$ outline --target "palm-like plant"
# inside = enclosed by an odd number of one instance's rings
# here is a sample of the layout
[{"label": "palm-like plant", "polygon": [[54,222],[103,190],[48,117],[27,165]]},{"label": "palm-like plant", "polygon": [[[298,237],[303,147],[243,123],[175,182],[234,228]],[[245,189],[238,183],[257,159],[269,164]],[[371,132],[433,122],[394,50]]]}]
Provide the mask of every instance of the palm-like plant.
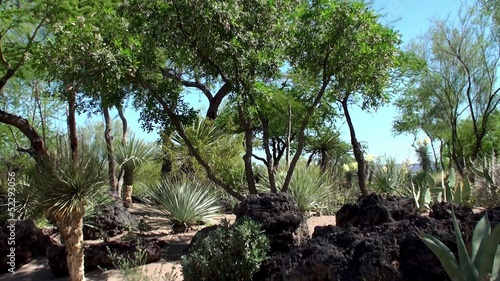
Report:
[{"label": "palm-like plant", "polygon": [[[125,207],[128,208],[132,206],[132,195],[133,191],[134,177],[139,168],[154,159],[155,146],[133,136],[125,145],[118,145],[114,155],[116,163],[119,165],[121,172],[120,172],[123,176],[123,183],[125,187],[123,193],[123,202]],[[121,191],[118,191],[119,195],[121,195]]]},{"label": "palm-like plant", "polygon": [[[313,211],[320,211],[321,209],[326,207],[332,194],[334,188],[331,179],[317,166],[313,165],[307,166],[303,163],[300,163],[295,169],[290,183],[289,192],[294,198],[302,212]],[[280,192],[285,179],[287,171],[287,167],[280,168],[276,171],[275,178],[277,188]],[[260,191],[269,191],[270,189],[267,173],[263,173],[263,183],[259,185]]]},{"label": "palm-like plant", "polygon": [[191,226],[202,223],[207,224],[214,223],[214,217],[221,213],[221,207],[218,205],[219,197],[212,187],[203,183],[196,179],[185,177],[174,180],[166,178],[162,179],[158,184],[150,186],[148,190],[148,194],[161,205],[162,210],[167,214],[171,223],[173,224],[174,232],[182,232],[191,228]]},{"label": "palm-like plant", "polygon": [[322,130],[317,130],[314,137],[310,136],[309,139],[308,144],[305,148],[305,152],[311,153],[308,161],[309,163],[315,158],[319,158],[319,163],[322,171],[326,171],[327,165],[334,165],[338,164],[340,160],[348,155],[349,147],[347,144],[340,139],[340,132],[329,129],[324,129]]},{"label": "palm-like plant", "polygon": [[31,177],[31,185],[33,194],[36,196],[36,213],[43,214],[58,227],[59,230],[66,247],[68,268],[71,276],[71,280],[84,280],[83,249],[83,218],[88,207],[92,205],[92,201],[95,196],[107,189],[107,181],[104,173],[103,162],[94,155],[82,153],[75,162],[72,160],[69,154],[62,154],[53,157],[50,162],[40,165],[33,170]]}]

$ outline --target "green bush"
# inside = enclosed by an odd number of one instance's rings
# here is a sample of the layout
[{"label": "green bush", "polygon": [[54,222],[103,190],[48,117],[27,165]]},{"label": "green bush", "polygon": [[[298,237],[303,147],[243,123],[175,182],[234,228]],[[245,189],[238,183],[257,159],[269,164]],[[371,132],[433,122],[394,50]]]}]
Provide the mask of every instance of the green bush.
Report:
[{"label": "green bush", "polygon": [[184,177],[177,179],[163,179],[156,185],[151,186],[147,191],[150,197],[160,204],[160,208],[167,213],[168,217],[174,228],[180,231],[186,231],[192,226],[198,224],[206,224],[215,223],[214,218],[221,213],[221,208],[218,204],[219,198],[213,187],[203,184],[200,180]]},{"label": "green bush", "polygon": [[[298,204],[299,208],[302,212],[315,211],[320,211],[328,207],[334,186],[330,177],[324,173],[322,173],[319,167],[313,165],[307,166],[303,163],[299,163],[296,167],[292,176],[289,188],[289,192]],[[275,180],[278,191],[280,191],[284,182],[287,171],[287,166],[280,166],[275,174]],[[263,182],[259,187],[260,191],[265,192],[270,192],[270,186],[267,171],[262,172],[263,178]]]},{"label": "green bush", "polygon": [[182,269],[184,277],[186,281],[217,281],[221,280],[230,281],[238,281],[251,280],[254,273],[259,269],[260,265],[265,259],[268,251],[270,247],[268,239],[263,232],[259,223],[251,220],[244,220],[231,226],[227,222],[219,228],[208,234],[206,238],[196,241],[189,254],[182,258]]}]

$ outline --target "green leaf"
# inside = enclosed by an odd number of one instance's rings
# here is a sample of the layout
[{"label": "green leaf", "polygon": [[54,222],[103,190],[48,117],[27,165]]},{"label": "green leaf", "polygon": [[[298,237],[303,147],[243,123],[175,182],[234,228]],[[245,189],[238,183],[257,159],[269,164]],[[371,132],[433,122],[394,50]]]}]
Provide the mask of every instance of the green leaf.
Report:
[{"label": "green leaf", "polygon": [[435,181],[431,174],[427,173],[426,172],[425,177],[428,187],[431,189],[433,189],[437,186],[435,186]]},{"label": "green leaf", "polygon": [[500,247],[497,246],[496,254],[495,257],[494,261],[493,266],[492,280],[499,281],[500,279]]},{"label": "green leaf", "polygon": [[472,241],[472,248],[471,257],[474,262],[475,266],[478,267],[478,263],[479,259],[476,259],[476,256],[481,245],[486,239],[490,234],[491,230],[491,228],[487,213],[488,212],[486,212],[482,219],[479,221],[475,227],[473,234]]},{"label": "green leaf", "polygon": [[475,263],[478,270],[479,276],[484,276],[487,274],[491,274],[494,268],[493,267],[496,258],[498,247],[500,240],[500,224],[497,224],[489,236],[485,238],[482,242],[476,255],[477,263]]},{"label": "green leaf", "polygon": [[456,239],[460,264],[461,271],[464,276],[465,280],[469,281],[478,280],[479,274],[477,270],[471,260],[469,256],[462,237],[458,222],[455,215],[454,209],[452,206],[452,218]]},{"label": "green leaf", "polygon": [[466,281],[462,274],[460,267],[455,257],[449,248],[444,244],[436,238],[432,236],[427,234],[421,235],[421,239],[427,247],[429,247],[438,258],[440,261],[443,267],[447,273],[453,281]]}]

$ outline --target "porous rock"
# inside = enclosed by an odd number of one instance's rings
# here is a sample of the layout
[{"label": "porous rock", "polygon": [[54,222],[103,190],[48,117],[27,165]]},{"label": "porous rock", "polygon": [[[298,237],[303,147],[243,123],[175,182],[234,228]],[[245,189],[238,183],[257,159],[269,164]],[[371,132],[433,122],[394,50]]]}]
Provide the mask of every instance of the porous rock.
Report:
[{"label": "porous rock", "polygon": [[[444,213],[436,219],[432,217],[415,214],[400,213],[400,219],[394,219],[394,210],[391,206],[406,206],[405,202],[390,202],[398,199],[384,200],[372,196],[371,201],[372,205],[378,205],[379,209],[385,208],[391,215],[391,220],[380,220],[369,218],[373,210],[362,205],[362,200],[357,206],[357,216],[362,218],[346,223],[342,226],[322,226],[316,227],[311,239],[306,243],[298,247],[293,247],[287,252],[272,252],[269,257],[261,266],[259,272],[255,274],[253,280],[278,281],[327,281],[331,280],[340,281],[360,280],[375,281],[390,280],[421,281],[441,281],[449,279],[439,260],[435,255],[420,239],[421,233],[427,233],[435,237],[448,246],[453,253],[457,254],[457,249],[451,216]],[[470,240],[470,233],[467,229],[472,229],[481,214],[464,213],[460,223],[464,238]],[[489,216],[495,219],[496,211],[489,211]],[[375,217],[381,217],[377,213]]]},{"label": "porous rock", "polygon": [[236,221],[241,221],[244,217],[257,221],[263,225],[263,229],[270,242],[271,251],[287,251],[292,247],[300,245],[309,239],[309,235],[307,223],[297,204],[291,195],[287,193],[261,193],[248,195],[240,204],[236,209]]},{"label": "porous rock", "polygon": [[91,240],[100,239],[104,236],[113,237],[122,233],[128,229],[126,228],[137,228],[138,223],[136,218],[124,207],[122,202],[118,200],[114,200],[112,203],[99,207],[96,215],[84,219],[84,223],[83,232],[85,240]]},{"label": "porous rock", "polygon": [[50,237],[50,230],[37,228],[33,220],[28,219],[20,221],[6,221],[0,232],[0,273],[6,273],[10,267],[8,263],[10,259],[11,247],[15,248],[14,255],[15,253],[15,268],[19,268],[28,263],[36,257],[40,255],[45,255],[46,249],[49,245],[55,245],[56,241]]}]

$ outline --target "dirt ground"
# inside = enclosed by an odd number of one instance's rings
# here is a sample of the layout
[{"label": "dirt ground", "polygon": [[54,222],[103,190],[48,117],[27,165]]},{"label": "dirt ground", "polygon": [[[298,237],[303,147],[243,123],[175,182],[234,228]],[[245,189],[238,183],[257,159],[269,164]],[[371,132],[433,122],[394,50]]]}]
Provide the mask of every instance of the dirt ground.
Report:
[{"label": "dirt ground", "polygon": [[[161,211],[146,205],[134,203],[134,207],[128,210],[133,214],[144,219],[148,224],[152,226],[152,231],[147,232],[147,236],[155,237],[159,239],[167,241],[168,245],[165,250],[160,261],[142,266],[143,273],[151,280],[174,281],[183,281],[182,277],[180,261],[184,249],[190,242],[195,233],[204,226],[196,228],[189,232],[175,235],[171,233],[171,229],[165,216]],[[15,274],[0,274],[0,281],[8,280],[17,281],[43,281],[47,280],[70,281],[69,277],[59,278],[54,278],[48,265],[46,257],[38,257],[31,262],[16,270]],[[109,270],[95,270],[87,273],[86,278],[91,281],[93,280],[97,281],[106,280],[114,281],[123,280],[123,278],[118,270],[113,269]],[[312,235],[315,226],[330,225],[335,225],[335,216],[320,216],[308,218],[308,225],[310,233]],[[234,221],[235,215],[223,215],[218,218],[219,220],[226,219]],[[116,240],[120,239],[125,235],[120,235],[110,240]],[[86,241],[86,243],[95,243],[101,241]]]}]

